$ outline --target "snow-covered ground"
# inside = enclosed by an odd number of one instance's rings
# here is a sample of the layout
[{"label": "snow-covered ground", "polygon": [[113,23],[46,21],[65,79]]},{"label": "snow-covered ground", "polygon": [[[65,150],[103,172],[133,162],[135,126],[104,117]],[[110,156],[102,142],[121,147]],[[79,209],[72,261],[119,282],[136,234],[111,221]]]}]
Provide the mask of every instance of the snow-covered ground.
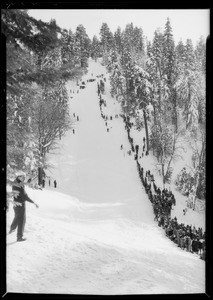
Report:
[{"label": "snow-covered ground", "polygon": [[[26,242],[17,243],[15,233],[7,236],[7,292],[36,293],[90,294],[106,295],[129,294],[205,293],[205,262],[195,255],[179,249],[176,245],[167,238],[163,229],[158,227],[154,219],[152,207],[138,177],[136,163],[131,156],[126,155],[126,151],[120,149],[121,143],[127,151],[130,147],[121,117],[108,122],[109,133],[101,116],[97,91],[97,81],[87,83],[85,89],[77,91],[76,81],[67,84],[70,95],[70,112],[79,116],[80,120],[75,122],[75,134],[70,130],[59,142],[59,154],[49,154],[49,160],[53,167],[48,174],[51,178],[51,187],[47,186],[43,191],[27,188],[27,192],[32,199],[40,205],[37,210],[34,205],[27,203]],[[107,107],[103,111],[113,116],[119,112],[119,106],[109,95],[109,80],[106,84],[106,93],[103,97],[107,103]],[[105,68],[98,62],[90,61],[88,74],[83,77],[84,81],[97,75],[106,74]],[[198,226],[203,226],[205,219],[204,214],[191,212],[185,221]],[[153,158],[149,156],[141,160],[141,165],[148,169],[153,166]],[[181,200],[179,192],[176,197],[178,203],[173,213],[181,217]],[[13,210],[11,206],[7,215],[7,231],[13,218]],[[55,178],[58,184],[56,189],[52,186]]]}]

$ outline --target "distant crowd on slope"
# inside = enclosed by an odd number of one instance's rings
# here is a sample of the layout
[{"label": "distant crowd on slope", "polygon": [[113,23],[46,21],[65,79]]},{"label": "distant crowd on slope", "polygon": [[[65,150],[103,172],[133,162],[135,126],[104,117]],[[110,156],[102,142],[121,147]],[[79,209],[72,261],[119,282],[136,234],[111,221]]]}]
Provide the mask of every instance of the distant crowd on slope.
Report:
[{"label": "distant crowd on slope", "polygon": [[[187,251],[199,254],[201,259],[205,259],[206,252],[205,231],[203,234],[202,228],[195,229],[197,228],[187,225],[185,226],[183,223],[179,224],[176,217],[172,219],[171,214],[172,206],[177,204],[173,192],[166,189],[162,190],[156,186],[155,182],[154,177],[150,172],[150,170],[146,171],[145,176],[144,175],[144,170],[140,165],[138,161],[139,145],[134,146],[134,142],[132,137],[130,135],[130,130],[133,124],[130,121],[129,117],[122,115],[123,120],[125,124],[125,129],[127,130],[128,138],[132,150],[135,154],[134,159],[136,160],[139,174],[141,181],[150,200],[152,204],[155,216],[154,220],[158,222],[158,226],[162,227],[165,231],[166,235],[182,249],[184,249]],[[142,141],[144,142],[142,156],[149,155],[149,151],[145,150],[145,136]],[[121,150],[123,147],[121,144]]]},{"label": "distant crowd on slope", "polygon": [[206,248],[206,244],[205,240],[206,234],[200,227],[197,229],[191,225],[184,225],[183,223],[179,224],[176,217],[171,218],[171,212],[172,206],[176,204],[175,198],[172,192],[165,189],[162,190],[156,186],[154,181],[154,177],[149,170],[144,174],[143,166],[142,168],[137,160],[137,165],[140,178],[148,197],[152,204],[155,216],[154,220],[158,222],[158,226],[162,227],[165,231],[167,237],[178,245],[181,249],[201,255],[200,258],[205,260]]}]

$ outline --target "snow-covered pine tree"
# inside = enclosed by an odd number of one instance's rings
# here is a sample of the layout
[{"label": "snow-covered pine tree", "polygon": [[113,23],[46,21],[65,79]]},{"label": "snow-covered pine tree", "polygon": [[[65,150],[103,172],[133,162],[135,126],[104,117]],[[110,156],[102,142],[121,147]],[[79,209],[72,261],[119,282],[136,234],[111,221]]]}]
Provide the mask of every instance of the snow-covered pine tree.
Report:
[{"label": "snow-covered pine tree", "polygon": [[122,38],[122,34],[121,29],[122,28],[118,27],[114,34],[115,45],[116,51],[120,54],[122,53],[123,45]]},{"label": "snow-covered pine tree", "polygon": [[88,59],[90,55],[90,45],[91,43],[89,38],[83,25],[78,25],[76,29],[75,36],[75,51],[77,58],[77,62],[80,67],[85,68],[88,66]]},{"label": "snow-covered pine tree", "polygon": [[164,148],[161,144],[161,139],[164,134],[164,129],[171,124],[171,116],[172,108],[171,101],[169,101],[170,94],[171,92],[169,88],[167,75],[165,70],[167,70],[165,60],[164,50],[165,44],[164,45],[165,39],[164,35],[159,28],[154,33],[154,38],[152,44],[149,41],[147,44],[147,50],[146,69],[149,75],[149,80],[151,84],[150,97],[150,102],[153,108],[153,119],[154,123],[151,127],[151,136],[150,143],[153,150],[153,154],[157,156],[158,159],[161,159],[162,152],[165,153]]},{"label": "snow-covered pine tree", "polygon": [[167,21],[165,26],[164,35],[163,52],[164,50],[164,72],[166,75],[167,79],[167,83],[169,87],[172,86],[172,82],[174,70],[175,52],[175,45],[172,32],[172,29],[169,18],[167,18]]},{"label": "snow-covered pine tree", "polygon": [[168,103],[169,92],[169,88],[167,84],[167,78],[164,73],[165,66],[164,61],[164,37],[162,32],[158,29],[154,32],[154,37],[152,45],[148,45],[147,49],[148,53],[148,57],[146,63],[146,67],[152,86],[152,103],[154,110],[154,121],[156,126],[161,127],[161,124],[168,123],[170,119],[170,115]]},{"label": "snow-covered pine tree", "polygon": [[123,35],[122,35],[124,51],[131,53],[129,54],[131,55],[134,51],[135,47],[134,42],[137,42],[135,41],[134,40],[134,27],[133,23],[129,23],[131,24],[127,24],[124,31],[123,30]]},{"label": "snow-covered pine tree", "polygon": [[61,52],[61,56],[63,64],[69,64],[73,69],[75,66],[75,56],[76,54],[74,50],[74,45],[75,39],[74,35],[71,30],[67,31],[68,30],[63,30],[61,38],[62,43]]},{"label": "snow-covered pine tree", "polygon": [[205,73],[206,69],[206,43],[203,37],[201,36],[199,40],[196,45],[195,50],[195,54],[199,69]]},{"label": "snow-covered pine tree", "polygon": [[146,135],[147,150],[149,151],[150,146],[149,145],[149,141],[148,120],[148,116],[149,112],[147,108],[150,103],[150,99],[152,86],[149,79],[149,74],[143,68],[136,65],[134,67],[134,71],[133,84],[135,88],[135,101],[137,104],[137,110],[138,110],[142,109],[143,113],[144,122]]},{"label": "snow-covered pine tree", "polygon": [[108,63],[108,54],[112,48],[113,49],[115,47],[115,43],[113,34],[112,33],[109,28],[108,24],[103,22],[100,31],[100,40],[102,53],[103,65],[107,65]]},{"label": "snow-covered pine tree", "polygon": [[108,72],[110,73],[112,72],[114,67],[118,61],[118,55],[116,51],[112,49],[109,53],[108,63],[107,63],[106,67]]},{"label": "snow-covered pine tree", "polygon": [[175,49],[176,54],[175,55],[178,62],[178,64],[181,68],[182,67],[185,61],[186,57],[186,50],[184,45],[182,41],[183,40],[180,40],[177,45]]},{"label": "snow-covered pine tree", "polygon": [[122,73],[125,79],[125,96],[123,100],[123,104],[122,104],[124,112],[129,115],[134,115],[136,111],[137,103],[135,100],[135,96],[134,77],[134,71],[135,63],[133,59],[132,58],[131,53],[128,49],[124,49],[120,60],[122,68]]},{"label": "snow-covered pine tree", "polygon": [[120,62],[120,60],[116,61],[115,60],[112,66],[112,71],[110,75],[110,84],[111,88],[110,92],[112,97],[116,97],[116,101],[117,99],[120,103],[125,97],[125,93],[126,89],[125,78],[122,72],[123,72],[122,69]]},{"label": "snow-covered pine tree", "polygon": [[102,48],[103,53],[106,52],[107,52],[114,47],[114,38],[112,32],[111,32],[107,23],[102,23],[102,25],[100,31],[100,40]]},{"label": "snow-covered pine tree", "polygon": [[97,37],[98,36],[93,36],[93,39],[91,45],[91,57],[96,61],[98,57],[101,57],[101,47],[100,42]]},{"label": "snow-covered pine tree", "polygon": [[164,76],[166,77],[167,85],[169,89],[169,95],[167,103],[168,103],[168,107],[172,109],[170,110],[171,116],[171,120],[174,125],[175,123],[176,131],[178,130],[177,125],[178,116],[177,115],[177,105],[176,92],[174,88],[174,84],[176,76],[175,71],[175,43],[173,38],[172,29],[169,18],[167,18],[167,21],[165,26],[164,35],[164,43],[163,47],[164,51]]},{"label": "snow-covered pine tree", "polygon": [[199,118],[198,120],[199,124],[204,125],[205,123],[206,115],[206,45],[204,39],[201,37],[196,46],[195,51],[196,63],[197,69],[199,73],[199,78],[200,92],[198,98],[198,112]]},{"label": "snow-covered pine tree", "polygon": [[180,60],[179,67],[179,73],[175,85],[174,85],[177,93],[179,106],[183,109],[182,112],[185,119],[186,124],[186,128],[197,127],[198,121],[198,110],[199,96],[202,92],[202,89],[200,89],[200,74],[197,68],[196,63],[195,55],[191,39],[187,39],[186,43],[185,48],[183,63]]},{"label": "snow-covered pine tree", "polygon": [[135,52],[140,54],[142,57],[145,53],[145,48],[144,41],[143,32],[142,28],[140,28],[136,26],[133,31],[134,32],[133,39],[133,44],[135,49],[134,50]]},{"label": "snow-covered pine tree", "polygon": [[[205,73],[204,69],[205,61],[204,63],[205,51],[201,40],[199,50],[194,51],[191,40],[188,39],[184,48],[182,43],[179,43],[178,47],[176,50],[179,59],[177,64],[178,68],[178,74],[176,82],[176,86],[178,97],[178,104],[181,109],[186,122],[186,127],[189,133],[189,139],[193,145],[193,160],[196,165],[193,172],[196,184],[194,184],[195,194],[200,196],[205,194],[205,170]],[[203,189],[200,187],[203,183]]]}]

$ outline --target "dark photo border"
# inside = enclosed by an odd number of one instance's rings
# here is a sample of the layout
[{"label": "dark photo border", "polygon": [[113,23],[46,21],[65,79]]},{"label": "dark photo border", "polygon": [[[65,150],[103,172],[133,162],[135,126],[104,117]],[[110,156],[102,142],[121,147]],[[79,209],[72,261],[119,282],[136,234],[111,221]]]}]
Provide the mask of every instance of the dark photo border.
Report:
[{"label": "dark photo border", "polygon": [[[206,294],[182,294],[136,295],[111,296],[87,295],[42,294],[31,294],[9,293],[6,290],[6,114],[7,116],[6,107],[6,41],[5,36],[1,33],[1,111],[0,119],[1,123],[1,178],[0,183],[1,189],[0,193],[1,197],[0,205],[1,211],[0,239],[1,243],[0,247],[1,251],[0,264],[0,281],[1,297],[7,299],[43,299],[83,299],[115,298],[121,298],[123,299],[127,297],[143,299],[188,299],[192,300],[203,299],[212,299],[212,284],[213,280],[212,255],[213,252],[211,247],[212,243],[212,205],[213,197],[212,188],[213,184],[212,179],[212,171],[211,167],[213,150],[212,145],[212,130],[213,126],[212,121],[212,83],[211,79],[212,75],[212,49],[210,37],[207,40],[207,55],[206,100],[206,118],[207,140],[207,146],[206,187],[207,192],[206,207],[206,242],[207,246],[206,255]],[[90,1],[86,2],[72,1],[67,1],[53,2],[49,1],[39,2],[25,2],[1,2],[1,8],[5,8],[10,9],[15,8],[20,9],[24,8],[31,9],[99,9],[159,9],[159,14],[161,9],[211,9],[210,1],[202,1],[196,8],[196,3],[183,3],[187,1],[173,1],[169,3],[165,3],[149,1],[144,1],[140,4],[130,1],[115,1],[110,3],[109,1]]]}]

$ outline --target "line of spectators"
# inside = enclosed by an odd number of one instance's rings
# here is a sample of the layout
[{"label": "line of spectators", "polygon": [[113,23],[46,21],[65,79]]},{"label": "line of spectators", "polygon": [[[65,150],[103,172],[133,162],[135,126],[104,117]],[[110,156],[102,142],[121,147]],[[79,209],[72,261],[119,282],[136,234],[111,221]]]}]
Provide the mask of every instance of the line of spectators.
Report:
[{"label": "line of spectators", "polygon": [[178,223],[177,218],[171,218],[171,214],[172,206],[177,204],[173,193],[164,188],[163,190],[157,187],[154,181],[154,176],[150,172],[150,170],[146,171],[144,177],[144,170],[137,160],[137,165],[140,179],[144,187],[150,201],[151,201],[155,215],[154,220],[158,222],[158,226],[162,227],[165,231],[167,237],[178,245],[182,249],[194,253],[199,254],[201,259],[205,260],[206,250],[206,246],[205,237],[206,233],[203,231],[201,227],[195,228],[195,226],[189,225],[185,225],[182,223]]},{"label": "line of spectators", "polygon": [[[149,153],[148,151],[145,151],[145,137],[143,138],[144,146],[143,144],[143,149],[140,157],[139,150],[139,145],[135,145],[134,147],[134,141],[130,134],[130,130],[134,124],[131,122],[129,116],[125,116],[124,114],[119,115],[122,117],[125,125],[125,130],[127,130],[128,139],[130,143],[132,152],[135,154],[134,157],[134,158],[137,162],[139,156],[139,158],[140,158],[144,156],[144,153],[146,156],[150,154]],[[128,153],[129,155],[132,153]]]},{"label": "line of spectators", "polygon": [[[108,120],[112,121],[113,119],[113,116],[106,116],[103,112],[103,106],[105,107],[107,106],[106,102],[107,101],[103,99],[101,93],[100,88],[98,82],[97,84],[97,88],[99,99],[99,104],[101,115],[105,122],[105,124],[107,127],[107,132],[109,132],[108,124],[109,125],[107,122]],[[117,114],[115,114],[114,118],[118,119],[117,118],[120,116]]]},{"label": "line of spectators", "polygon": [[[131,145],[132,151],[135,152],[135,159],[137,163],[137,167],[139,176],[147,194],[149,199],[152,203],[154,214],[155,215],[154,220],[158,222],[158,226],[162,227],[165,231],[167,237],[178,245],[182,249],[194,253],[199,254],[201,259],[205,260],[206,251],[205,232],[203,232],[202,228],[198,227],[198,229],[191,225],[185,225],[182,223],[179,224],[176,217],[171,218],[171,213],[172,207],[176,205],[176,200],[172,192],[165,188],[162,190],[156,186],[153,173],[152,175],[149,169],[144,175],[144,169],[140,165],[138,161],[138,153],[139,147],[138,145],[134,146],[134,142],[130,135],[130,130],[133,124],[130,122],[129,117],[125,117],[124,115],[121,115],[124,121],[128,136],[128,139]],[[145,137],[143,140],[144,143],[142,157],[145,150]],[[149,155],[148,151],[146,151],[145,155]]]}]

